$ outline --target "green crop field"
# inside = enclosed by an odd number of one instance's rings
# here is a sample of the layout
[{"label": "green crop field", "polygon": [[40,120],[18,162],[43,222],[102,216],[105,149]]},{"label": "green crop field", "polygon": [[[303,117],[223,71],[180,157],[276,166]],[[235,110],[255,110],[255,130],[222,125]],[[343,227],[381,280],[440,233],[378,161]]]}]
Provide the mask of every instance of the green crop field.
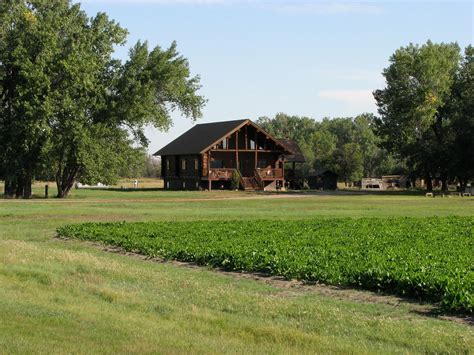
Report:
[{"label": "green crop field", "polygon": [[[184,353],[220,353],[224,352],[277,353],[349,352],[358,353],[414,353],[439,352],[466,353],[474,349],[474,333],[468,317],[445,313],[436,306],[360,291],[268,281],[224,273],[207,267],[189,267],[172,263],[155,262],[123,254],[107,252],[95,245],[79,240],[55,239],[57,227],[88,222],[159,222],[189,221],[190,225],[201,220],[203,226],[210,221],[238,221],[243,229],[255,224],[257,220],[279,221],[283,225],[295,220],[292,228],[300,232],[299,221],[306,223],[333,223],[333,218],[354,218],[364,225],[371,219],[385,219],[395,217],[433,217],[433,238],[444,231],[467,231],[474,215],[474,198],[428,198],[418,195],[388,194],[355,195],[337,194],[272,195],[237,192],[194,192],[77,190],[70,199],[0,200],[0,352],[5,353]],[[469,258],[469,239],[462,239],[466,244],[448,251],[449,255],[461,254]],[[455,223],[456,218],[437,219],[444,216],[466,216]],[[420,235],[418,228],[413,228],[413,235]],[[443,250],[437,250],[434,255],[438,257]],[[39,186],[35,191],[39,197],[41,190]],[[280,231],[279,223],[273,230]]]}]

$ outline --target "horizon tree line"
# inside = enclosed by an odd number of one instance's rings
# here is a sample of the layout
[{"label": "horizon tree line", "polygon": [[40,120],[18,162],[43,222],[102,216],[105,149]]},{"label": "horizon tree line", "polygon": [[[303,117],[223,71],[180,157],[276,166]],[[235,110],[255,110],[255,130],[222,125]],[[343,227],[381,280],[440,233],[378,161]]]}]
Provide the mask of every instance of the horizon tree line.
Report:
[{"label": "horizon tree line", "polygon": [[[78,178],[85,183],[113,183],[121,175],[139,174],[148,142],[144,132],[148,124],[165,131],[172,125],[171,112],[176,110],[193,121],[201,117],[206,99],[197,93],[201,87],[199,76],[192,76],[187,59],[180,55],[175,41],[167,48],[149,48],[147,42],[138,42],[131,48],[127,59],[123,62],[113,58],[114,47],[125,44],[128,32],[102,12],[89,18],[79,5],[67,0],[5,0],[0,3],[0,179],[4,181],[4,197],[30,198],[32,182],[40,176],[56,181],[58,197],[66,197]],[[432,189],[432,178],[439,178],[445,190],[449,181],[457,180],[463,188],[474,176],[474,80],[473,47],[468,45],[463,54],[457,43],[436,44],[429,41],[421,46],[412,44],[397,50],[389,59],[389,65],[383,72],[387,87],[373,92],[380,115],[362,114],[352,118],[326,118],[319,122],[307,117],[278,114],[273,118],[262,117],[256,122],[277,136],[296,139],[308,161],[300,170],[304,173],[317,166],[324,166],[335,171],[348,184],[365,176],[380,175],[387,172],[403,172],[412,177],[423,177],[427,182],[428,189]]]}]

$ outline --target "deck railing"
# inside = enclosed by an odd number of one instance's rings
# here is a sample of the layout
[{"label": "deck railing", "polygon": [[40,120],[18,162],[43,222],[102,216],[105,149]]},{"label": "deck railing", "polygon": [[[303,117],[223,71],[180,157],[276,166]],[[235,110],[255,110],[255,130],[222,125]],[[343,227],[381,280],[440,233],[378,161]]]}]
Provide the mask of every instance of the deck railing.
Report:
[{"label": "deck railing", "polygon": [[232,179],[234,173],[236,169],[230,168],[211,168],[209,174],[209,178],[213,180],[227,180]]},{"label": "deck railing", "polygon": [[276,179],[283,178],[283,169],[263,168],[257,168],[256,171],[256,175],[259,179],[263,180],[268,179]]},{"label": "deck railing", "polygon": [[[234,168],[211,168],[209,172],[209,178],[213,180],[231,180],[235,172],[241,181],[243,180],[242,176],[239,170]],[[264,180],[269,179],[283,179],[283,169],[263,168],[256,168],[255,171],[255,177],[258,183]]]}]

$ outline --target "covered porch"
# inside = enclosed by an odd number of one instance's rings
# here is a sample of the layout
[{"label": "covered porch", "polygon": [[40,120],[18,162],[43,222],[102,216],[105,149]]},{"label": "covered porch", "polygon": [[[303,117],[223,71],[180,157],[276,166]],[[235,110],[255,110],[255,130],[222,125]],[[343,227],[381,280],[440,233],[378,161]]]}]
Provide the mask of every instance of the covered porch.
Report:
[{"label": "covered porch", "polygon": [[239,181],[243,189],[250,190],[252,189],[259,190],[281,189],[284,185],[284,160],[283,156],[274,152],[254,151],[245,151],[231,152],[213,151],[209,153],[209,167],[207,177],[209,188],[212,189],[213,181],[223,182],[227,181],[230,182],[236,177]]}]

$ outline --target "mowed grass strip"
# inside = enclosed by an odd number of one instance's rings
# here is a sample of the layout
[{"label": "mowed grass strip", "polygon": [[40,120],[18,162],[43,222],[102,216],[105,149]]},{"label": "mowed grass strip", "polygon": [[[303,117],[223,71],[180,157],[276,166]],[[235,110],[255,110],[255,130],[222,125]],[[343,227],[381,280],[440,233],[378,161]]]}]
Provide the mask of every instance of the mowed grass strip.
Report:
[{"label": "mowed grass strip", "polygon": [[474,268],[472,264],[474,217],[412,218],[399,218],[345,219],[336,218],[315,220],[277,221],[266,220],[238,221],[153,222],[137,223],[90,223],[64,226],[58,229],[58,234],[63,237],[103,242],[147,255],[191,262],[234,270],[260,272],[308,281],[359,287],[374,290],[380,290],[440,303],[444,310],[472,313],[473,309]]}]

